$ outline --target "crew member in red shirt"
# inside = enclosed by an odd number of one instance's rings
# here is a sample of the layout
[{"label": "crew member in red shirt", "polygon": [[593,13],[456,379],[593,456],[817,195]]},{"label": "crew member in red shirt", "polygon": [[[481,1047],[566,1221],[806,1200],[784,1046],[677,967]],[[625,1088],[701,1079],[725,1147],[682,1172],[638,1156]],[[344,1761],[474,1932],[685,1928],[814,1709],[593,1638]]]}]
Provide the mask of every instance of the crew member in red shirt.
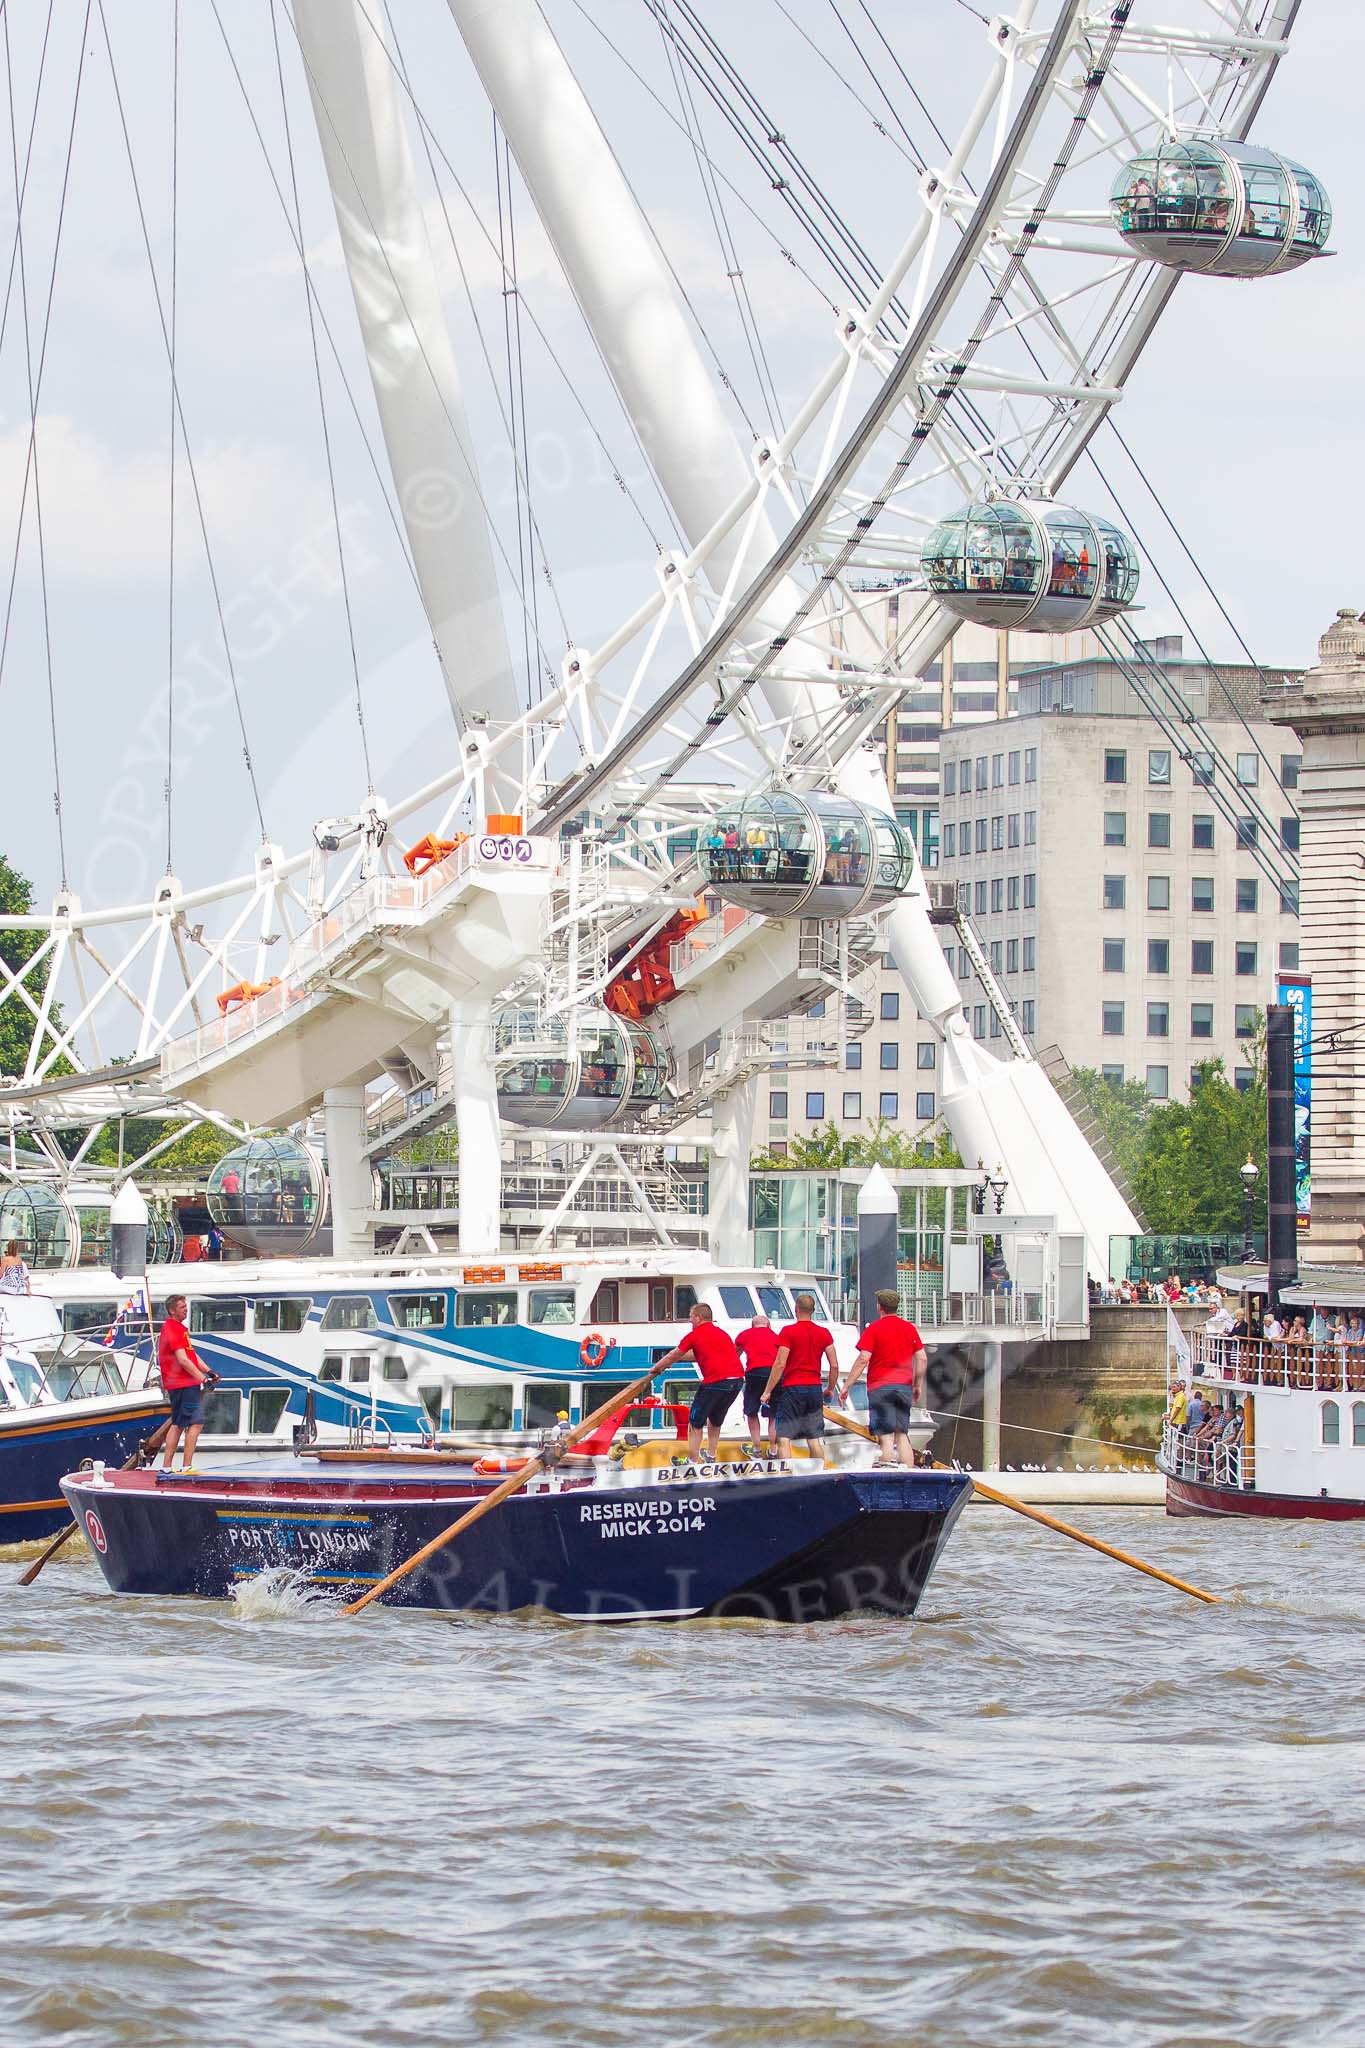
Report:
[{"label": "crew member in red shirt", "polygon": [[736,1340],[736,1347],[744,1363],[743,1405],[747,1442],[744,1448],[756,1456],[763,1449],[765,1433],[770,1452],[774,1442],[772,1414],[765,1395],[769,1374],[777,1355],[778,1339],[767,1314],[758,1314]]},{"label": "crew member in red shirt", "polygon": [[678,1345],[657,1362],[656,1372],[686,1359],[696,1361],[702,1380],[689,1411],[688,1456],[695,1461],[700,1457],[703,1427],[707,1433],[709,1457],[714,1461],[718,1452],[723,1421],[741,1390],[743,1379],[743,1366],[733,1338],[715,1323],[710,1305],[699,1303],[690,1310],[691,1329]]},{"label": "crew member in red shirt", "polygon": [[906,1431],[914,1412],[922,1400],[928,1358],[917,1328],[899,1313],[899,1294],[893,1289],[877,1291],[875,1298],[881,1313],[859,1336],[856,1360],[837,1396],[842,1406],[851,1389],[866,1371],[869,1397],[869,1420],[880,1446],[879,1466],[913,1465],[916,1459]]},{"label": "crew member in red shirt", "polygon": [[815,1302],[811,1293],[799,1293],[795,1299],[796,1321],[779,1332],[777,1353],[765,1391],[770,1400],[777,1389],[774,1416],[778,1456],[790,1459],[796,1439],[817,1447],[825,1432],[824,1400],[833,1396],[838,1376],[838,1365],[831,1331],[814,1320]]},{"label": "crew member in red shirt", "polygon": [[166,1318],[162,1323],[159,1341],[159,1363],[161,1383],[171,1402],[171,1418],[164,1444],[163,1469],[170,1471],[182,1430],[186,1433],[182,1469],[189,1472],[203,1423],[203,1384],[215,1376],[197,1358],[184,1319],[188,1311],[188,1299],[182,1295],[168,1298]]}]

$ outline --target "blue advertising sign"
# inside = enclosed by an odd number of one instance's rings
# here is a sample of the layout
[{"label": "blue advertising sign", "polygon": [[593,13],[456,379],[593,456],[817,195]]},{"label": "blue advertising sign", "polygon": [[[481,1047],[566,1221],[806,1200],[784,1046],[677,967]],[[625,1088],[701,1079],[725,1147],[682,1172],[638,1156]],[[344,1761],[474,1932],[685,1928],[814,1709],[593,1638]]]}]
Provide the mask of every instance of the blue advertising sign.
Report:
[{"label": "blue advertising sign", "polygon": [[1311,1060],[1312,1018],[1311,983],[1307,977],[1281,977],[1277,984],[1276,1001],[1294,1012],[1294,1103],[1296,1219],[1299,1230],[1307,1230],[1310,1218],[1311,1182]]}]

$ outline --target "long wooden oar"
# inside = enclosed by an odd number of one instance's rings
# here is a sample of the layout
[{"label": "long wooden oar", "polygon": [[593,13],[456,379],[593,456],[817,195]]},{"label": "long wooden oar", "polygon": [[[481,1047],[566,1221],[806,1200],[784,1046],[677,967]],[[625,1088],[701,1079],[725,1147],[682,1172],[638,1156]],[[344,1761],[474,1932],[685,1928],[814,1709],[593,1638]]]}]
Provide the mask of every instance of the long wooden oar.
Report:
[{"label": "long wooden oar", "polygon": [[[542,1451],[443,1531],[420,1548],[357,1599],[339,1610],[343,1616],[352,1617],[413,1571],[427,1559],[450,1543],[455,1537],[518,1491],[548,1466],[547,1455]],[[588,1434],[609,1415],[633,1402],[637,1396],[650,1386],[660,1368],[656,1367],[616,1394],[564,1435],[562,1448],[568,1448]]]},{"label": "long wooden oar", "polygon": [[[980,1496],[1125,1565],[1150,1576],[1196,1599],[1209,1604],[1222,1604],[1222,1597],[1205,1591],[1036,1508],[985,1484],[972,1474],[973,1488]],[[848,1432],[874,1443],[878,1440],[872,1431],[827,1407],[824,1411],[826,1419]],[[932,1469],[949,1470],[941,1461],[929,1460]]]},{"label": "long wooden oar", "polygon": [[[77,1532],[78,1524],[73,1518],[58,1533],[48,1546],[18,1580],[19,1585],[26,1586],[32,1583],[44,1567]],[[171,1425],[168,1417],[150,1437],[141,1441],[135,1451],[119,1469],[123,1471],[135,1470],[159,1449]]]}]

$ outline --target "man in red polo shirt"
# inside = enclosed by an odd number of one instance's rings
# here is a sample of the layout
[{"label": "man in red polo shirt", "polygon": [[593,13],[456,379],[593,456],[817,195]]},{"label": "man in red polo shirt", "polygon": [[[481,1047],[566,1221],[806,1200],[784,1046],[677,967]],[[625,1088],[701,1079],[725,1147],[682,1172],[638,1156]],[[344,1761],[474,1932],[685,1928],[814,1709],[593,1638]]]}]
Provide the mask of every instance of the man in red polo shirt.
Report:
[{"label": "man in red polo shirt", "polygon": [[895,1289],[879,1290],[874,1297],[881,1312],[859,1336],[856,1360],[837,1396],[842,1405],[851,1389],[866,1371],[869,1397],[869,1422],[880,1444],[879,1466],[914,1465],[914,1452],[906,1432],[912,1415],[922,1399],[928,1358],[917,1328],[899,1313],[899,1296]]},{"label": "man in red polo shirt", "polygon": [[763,1411],[766,1401],[765,1389],[778,1349],[778,1337],[771,1327],[770,1316],[761,1313],[755,1316],[751,1324],[736,1340],[736,1348],[744,1363],[743,1406],[748,1449],[756,1454],[763,1449],[765,1433],[770,1451],[773,1445],[773,1424],[770,1411],[765,1422]]},{"label": "man in red polo shirt", "polygon": [[695,1461],[700,1457],[703,1427],[707,1432],[709,1457],[714,1461],[718,1453],[722,1424],[743,1385],[743,1366],[734,1340],[714,1322],[712,1307],[701,1302],[690,1310],[691,1329],[678,1345],[657,1362],[656,1373],[687,1358],[696,1361],[702,1380],[689,1411],[688,1456]]},{"label": "man in red polo shirt", "polygon": [[188,1300],[182,1295],[169,1298],[159,1340],[159,1366],[162,1385],[171,1400],[171,1418],[164,1444],[163,1469],[170,1471],[182,1430],[186,1433],[182,1469],[189,1471],[203,1423],[203,1384],[214,1376],[203,1366],[193,1348],[184,1319],[188,1311]]},{"label": "man in red polo shirt", "polygon": [[838,1376],[838,1365],[831,1331],[814,1320],[815,1300],[810,1293],[799,1293],[795,1299],[796,1321],[779,1332],[777,1353],[765,1392],[770,1401],[777,1390],[774,1412],[778,1456],[792,1458],[794,1441],[806,1440],[812,1457],[824,1454],[818,1449],[825,1432],[824,1405],[826,1397],[832,1398]]}]

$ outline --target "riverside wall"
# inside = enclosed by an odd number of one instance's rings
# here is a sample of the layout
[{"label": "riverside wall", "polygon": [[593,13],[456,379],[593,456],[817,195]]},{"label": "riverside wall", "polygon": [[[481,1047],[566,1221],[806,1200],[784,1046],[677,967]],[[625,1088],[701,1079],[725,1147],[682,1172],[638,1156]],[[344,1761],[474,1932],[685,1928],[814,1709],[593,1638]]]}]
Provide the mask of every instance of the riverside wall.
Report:
[{"label": "riverside wall", "polygon": [[[1102,1306],[1091,1309],[1089,1339],[1003,1347],[1001,1461],[1004,1466],[1038,1465],[1066,1470],[1147,1466],[1159,1442],[1161,1418],[1166,1404],[1167,1326],[1165,1306]],[[932,1354],[927,1405],[937,1414],[952,1416],[937,1431],[930,1448],[934,1456],[978,1467],[982,1464],[981,1397],[983,1366],[979,1346]],[[1201,1327],[1211,1311],[1201,1306],[1178,1308],[1176,1316],[1188,1336]]]}]

